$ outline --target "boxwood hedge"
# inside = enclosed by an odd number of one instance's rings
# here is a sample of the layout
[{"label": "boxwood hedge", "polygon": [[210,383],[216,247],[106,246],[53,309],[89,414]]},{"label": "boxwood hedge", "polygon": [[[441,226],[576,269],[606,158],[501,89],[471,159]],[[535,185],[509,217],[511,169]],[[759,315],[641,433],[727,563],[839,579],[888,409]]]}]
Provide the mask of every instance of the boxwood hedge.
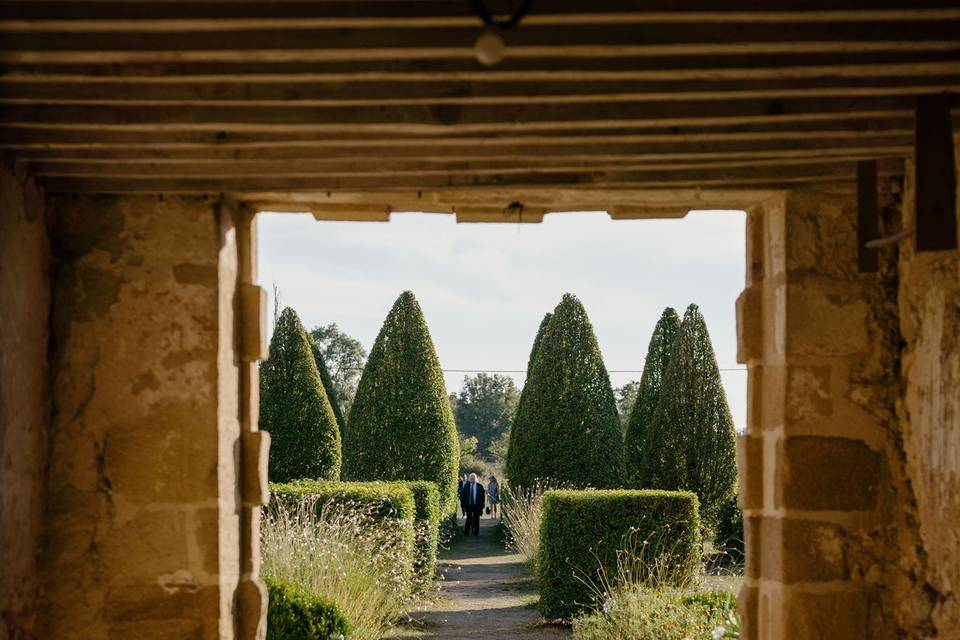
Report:
[{"label": "boxwood hedge", "polygon": [[349,637],[351,632],[351,625],[337,605],[284,581],[265,579],[269,596],[267,619],[267,640],[342,640]]},{"label": "boxwood hedge", "polygon": [[415,544],[414,569],[421,587],[427,588],[432,584],[435,572],[441,521],[441,512],[439,492],[435,483],[428,481],[412,481],[405,484],[413,494],[415,505]]},{"label": "boxwood hedge", "polygon": [[435,570],[441,519],[441,512],[439,492],[435,483],[428,481],[392,482],[337,482],[302,480],[289,483],[270,485],[275,499],[281,504],[299,500],[308,495],[317,501],[317,507],[355,505],[369,510],[374,518],[391,518],[403,521],[402,529],[412,553],[412,568],[422,587],[428,587],[432,582]]},{"label": "boxwood hedge", "polygon": [[396,520],[399,524],[402,538],[400,543],[409,550],[412,570],[415,550],[415,532],[416,504],[413,491],[404,483],[366,482],[342,482],[307,480],[299,480],[282,484],[271,484],[271,491],[275,507],[280,508],[287,504],[294,504],[307,497],[316,500],[317,509],[328,507],[350,508],[355,507],[369,510],[370,516],[377,520],[384,519]]},{"label": "boxwood hedge", "polygon": [[583,610],[594,607],[605,585],[615,586],[618,573],[618,557],[625,553],[642,554],[642,562],[649,566],[666,563],[671,567],[671,577],[679,582],[694,577],[701,569],[701,539],[697,497],[693,493],[650,490],[589,490],[583,491],[556,490],[546,492],[543,499],[538,566],[541,614],[548,619],[569,618]]}]

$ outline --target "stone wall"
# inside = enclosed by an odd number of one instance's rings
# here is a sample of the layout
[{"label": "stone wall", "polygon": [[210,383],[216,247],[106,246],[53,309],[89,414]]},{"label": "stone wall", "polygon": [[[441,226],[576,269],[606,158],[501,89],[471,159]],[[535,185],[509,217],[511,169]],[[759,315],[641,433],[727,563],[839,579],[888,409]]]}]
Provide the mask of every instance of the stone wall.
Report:
[{"label": "stone wall", "polygon": [[[915,516],[919,524],[923,570],[916,577],[929,596],[923,611],[929,618],[930,638],[960,638],[960,251],[916,253],[912,241],[901,242],[900,261],[899,311],[904,345],[902,356],[903,396],[899,405],[907,467],[916,499]],[[912,176],[908,176],[904,212],[904,224],[907,229],[915,224]]]},{"label": "stone wall", "polygon": [[39,617],[37,563],[41,532],[44,458],[49,417],[47,386],[47,354],[50,290],[49,255],[42,193],[31,180],[15,173],[11,165],[3,163],[0,167],[0,488],[0,638],[36,638]]},{"label": "stone wall", "polygon": [[52,198],[47,205],[55,263],[51,344],[52,426],[50,435],[42,574],[48,611],[44,638],[210,638],[235,636],[233,601],[239,570],[239,437],[235,307],[236,243],[229,216],[222,216],[217,202],[196,198],[69,198]]},{"label": "stone wall", "polygon": [[748,556],[747,580],[740,596],[749,638],[804,640],[813,639],[870,640],[913,636],[924,616],[899,615],[898,602],[925,598],[911,580],[918,532],[909,515],[913,497],[902,463],[903,455],[896,410],[899,387],[899,344],[896,299],[897,272],[894,254],[884,256],[880,273],[860,274],[857,267],[856,204],[853,195],[792,191],[764,203],[748,213],[748,285],[738,302],[741,360],[749,365],[748,431],[739,443]]}]

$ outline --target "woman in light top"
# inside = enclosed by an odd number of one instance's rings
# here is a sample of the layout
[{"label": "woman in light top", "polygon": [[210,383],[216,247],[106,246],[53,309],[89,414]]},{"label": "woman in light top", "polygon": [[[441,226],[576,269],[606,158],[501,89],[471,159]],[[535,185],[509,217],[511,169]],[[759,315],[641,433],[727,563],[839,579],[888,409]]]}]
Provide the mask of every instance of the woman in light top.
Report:
[{"label": "woman in light top", "polygon": [[496,518],[498,517],[497,511],[500,498],[500,489],[499,484],[495,476],[491,475],[487,488],[487,499],[490,509],[490,513],[491,517]]}]

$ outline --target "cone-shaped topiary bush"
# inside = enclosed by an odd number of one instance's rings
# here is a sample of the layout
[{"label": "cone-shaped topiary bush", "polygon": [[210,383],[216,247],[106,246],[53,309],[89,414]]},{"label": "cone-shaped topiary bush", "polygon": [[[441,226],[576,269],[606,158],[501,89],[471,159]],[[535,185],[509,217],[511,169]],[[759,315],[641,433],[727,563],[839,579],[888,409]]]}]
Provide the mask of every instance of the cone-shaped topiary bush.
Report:
[{"label": "cone-shaped topiary bush", "polygon": [[540,466],[534,459],[539,450],[530,438],[529,420],[525,420],[518,423],[517,417],[521,416],[521,409],[528,394],[529,382],[531,380],[534,361],[544,334],[553,314],[548,312],[541,321],[533,343],[529,357],[525,383],[521,393],[510,430],[505,471],[508,478],[513,482],[514,477],[520,478],[523,474],[522,467],[527,465]]},{"label": "cone-shaped topiary bush", "polygon": [[686,310],[668,367],[663,378],[659,403],[652,426],[647,433],[644,449],[644,477],[651,488],[692,491],[699,497],[703,521],[709,525],[715,524],[719,508],[734,494],[737,482],[737,472],[735,458],[736,434],[712,345],[703,316],[696,305],[690,305]]},{"label": "cone-shaped topiary bush", "polygon": [[409,291],[401,294],[388,315],[370,353],[349,415],[344,449],[345,457],[344,478],[351,480],[430,480],[438,485],[442,512],[447,517],[456,509],[456,490],[459,453],[457,434],[438,359],[421,310],[413,294]]},{"label": "cone-shaped topiary bush", "polygon": [[340,436],[342,442],[345,437],[346,420],[340,408],[339,402],[333,382],[321,351],[316,341],[308,334],[307,335],[311,345],[311,352],[317,367],[325,392],[330,403],[335,416]]},{"label": "cone-shaped topiary bush", "polygon": [[643,449],[647,432],[651,427],[659,401],[663,377],[672,356],[674,343],[680,327],[680,320],[675,310],[669,306],[663,312],[655,328],[649,344],[635,404],[631,412],[625,438],[625,454],[628,483],[642,489],[646,484],[646,480],[643,476]]},{"label": "cone-shaped topiary bush", "polygon": [[512,487],[531,487],[537,479],[552,485],[605,488],[619,486],[622,481],[622,438],[619,418],[611,385],[592,326],[580,301],[574,295],[566,294],[556,308],[541,338],[524,391],[526,397],[518,409],[513,430],[519,432],[508,473]]},{"label": "cone-shaped topiary bush", "polygon": [[294,309],[285,308],[279,317],[271,340],[269,358],[260,365],[260,428],[271,433],[271,446],[269,458],[269,476],[273,482],[284,482],[302,478],[336,480],[339,476],[341,464],[341,445],[340,434],[333,408],[327,396],[311,351],[311,344]]}]

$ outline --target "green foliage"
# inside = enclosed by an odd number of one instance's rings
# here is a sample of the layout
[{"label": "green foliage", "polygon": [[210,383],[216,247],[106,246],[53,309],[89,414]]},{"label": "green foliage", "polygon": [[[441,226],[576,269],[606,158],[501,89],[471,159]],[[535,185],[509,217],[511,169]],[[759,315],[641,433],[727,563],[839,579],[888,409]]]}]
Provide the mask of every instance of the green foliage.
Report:
[{"label": "green foliage", "polygon": [[524,476],[524,468],[528,465],[536,465],[534,458],[537,454],[537,444],[534,437],[532,421],[526,418],[530,412],[524,407],[531,402],[530,397],[532,393],[530,383],[532,378],[537,355],[544,335],[553,316],[553,313],[547,313],[542,320],[535,336],[528,361],[525,383],[520,395],[509,435],[508,445],[506,457],[506,475],[516,485],[518,479]]},{"label": "green foliage", "polygon": [[308,480],[299,480],[280,484],[271,483],[270,488],[272,496],[271,503],[276,502],[279,507],[298,504],[304,497],[309,496],[314,499],[318,510],[328,507],[361,507],[367,510],[372,517],[379,519],[392,519],[409,521],[410,525],[409,537],[412,545],[413,535],[413,522],[415,518],[416,508],[414,494],[405,483],[373,482],[339,482]]},{"label": "green foliage", "polygon": [[621,563],[624,555],[642,550],[642,565],[635,574],[668,565],[670,582],[683,583],[699,573],[701,564],[701,542],[697,498],[692,493],[627,490],[584,491],[547,491],[543,496],[538,569],[540,592],[540,612],[548,619],[568,618],[583,610],[598,606],[605,587],[615,589],[623,574]]},{"label": "green foliage", "polygon": [[269,358],[260,365],[260,428],[271,433],[271,445],[269,457],[269,471],[271,480],[282,482],[302,478],[326,479],[330,480],[339,478],[341,463],[341,439],[336,417],[326,393],[311,351],[310,342],[294,310],[286,307],[279,317],[271,341]]},{"label": "green foliage", "polygon": [[744,548],[744,532],[742,512],[737,503],[737,496],[733,495],[719,509],[714,543],[716,548],[727,555],[731,561],[738,561],[743,558]]},{"label": "green foliage", "polygon": [[446,515],[456,510],[456,491],[459,454],[456,430],[439,363],[421,310],[412,293],[404,292],[397,300],[387,317],[374,345],[360,381],[348,421],[345,455],[344,478],[352,480],[428,480],[436,483],[440,494],[441,508]]},{"label": "green foliage", "polygon": [[484,460],[472,454],[466,455],[461,455],[459,469],[459,473],[464,474],[476,473],[479,478],[487,478],[492,472],[491,466]]},{"label": "green foliage", "polygon": [[692,491],[699,496],[703,520],[711,527],[716,526],[719,508],[735,493],[737,474],[735,458],[736,435],[709,335],[702,315],[696,305],[690,305],[686,312],[675,343],[672,357],[663,378],[661,395],[652,426],[646,434],[643,455],[643,477],[647,486],[660,489]]},{"label": "green foliage", "polygon": [[[384,501],[363,502],[322,500],[323,492],[317,494],[286,492],[282,500],[276,496],[263,512],[260,530],[261,576],[289,582],[308,593],[337,604],[353,627],[351,636],[357,640],[372,640],[383,637],[386,630],[410,611],[418,585],[412,570],[412,511],[404,517],[385,517],[377,512],[384,509]],[[413,499],[407,487],[392,487],[388,491],[406,498],[399,503],[412,510]],[[383,487],[372,487],[373,491],[360,492],[363,497],[385,492]]]},{"label": "green foliage", "polygon": [[633,411],[638,395],[640,385],[639,381],[629,381],[622,386],[614,388],[615,399],[623,430],[626,432],[630,417]]},{"label": "green foliage", "polygon": [[357,388],[357,384],[366,361],[367,353],[362,344],[339,329],[335,322],[328,325],[318,326],[310,331],[310,336],[317,345],[323,359],[331,373],[331,378],[342,413],[347,414],[353,401]]},{"label": "green foliage", "polygon": [[697,592],[690,594],[681,589],[640,587],[616,592],[607,597],[603,611],[589,614],[574,621],[574,637],[578,640],[607,640],[611,638],[628,638],[632,640],[710,640],[717,628],[726,624],[736,608],[736,598],[728,592]]},{"label": "green foliage", "polygon": [[456,425],[461,436],[474,436],[477,440],[477,447],[482,455],[490,455],[490,448],[495,439],[509,432],[510,426],[520,396],[511,377],[499,374],[480,373],[474,376],[465,376],[462,390],[458,393],[454,411]]},{"label": "green foliage", "polygon": [[491,443],[488,449],[489,454],[495,465],[502,467],[506,465],[509,447],[510,435],[509,431],[495,438]]},{"label": "green foliage", "polygon": [[664,375],[669,365],[673,352],[675,341],[680,329],[680,320],[674,308],[667,307],[663,312],[655,328],[648,347],[643,371],[637,392],[636,400],[630,413],[625,440],[625,452],[628,481],[632,486],[645,487],[647,482],[643,472],[645,455],[644,449],[647,436],[651,429],[661,394]]},{"label": "green foliage", "polygon": [[267,640],[341,640],[350,636],[351,626],[337,605],[313,594],[289,582],[269,578],[265,580],[268,589],[269,601],[267,619]]},{"label": "green foliage", "polygon": [[556,308],[537,346],[530,376],[527,381],[514,423],[506,473],[514,487],[531,486],[538,478],[551,484],[564,483],[575,486],[616,487],[622,482],[622,434],[614,396],[593,328],[581,303],[575,296],[566,293]]},{"label": "green foliage", "polygon": [[311,352],[327,397],[330,403],[335,416],[341,441],[342,442],[345,434],[346,420],[342,412],[336,389],[324,360],[323,354],[315,340],[308,333],[308,338],[311,344]]},{"label": "green foliage", "polygon": [[413,494],[415,505],[415,546],[414,569],[420,588],[424,590],[432,585],[435,573],[440,531],[441,515],[439,493],[435,484],[428,481],[413,481],[405,484]]}]

